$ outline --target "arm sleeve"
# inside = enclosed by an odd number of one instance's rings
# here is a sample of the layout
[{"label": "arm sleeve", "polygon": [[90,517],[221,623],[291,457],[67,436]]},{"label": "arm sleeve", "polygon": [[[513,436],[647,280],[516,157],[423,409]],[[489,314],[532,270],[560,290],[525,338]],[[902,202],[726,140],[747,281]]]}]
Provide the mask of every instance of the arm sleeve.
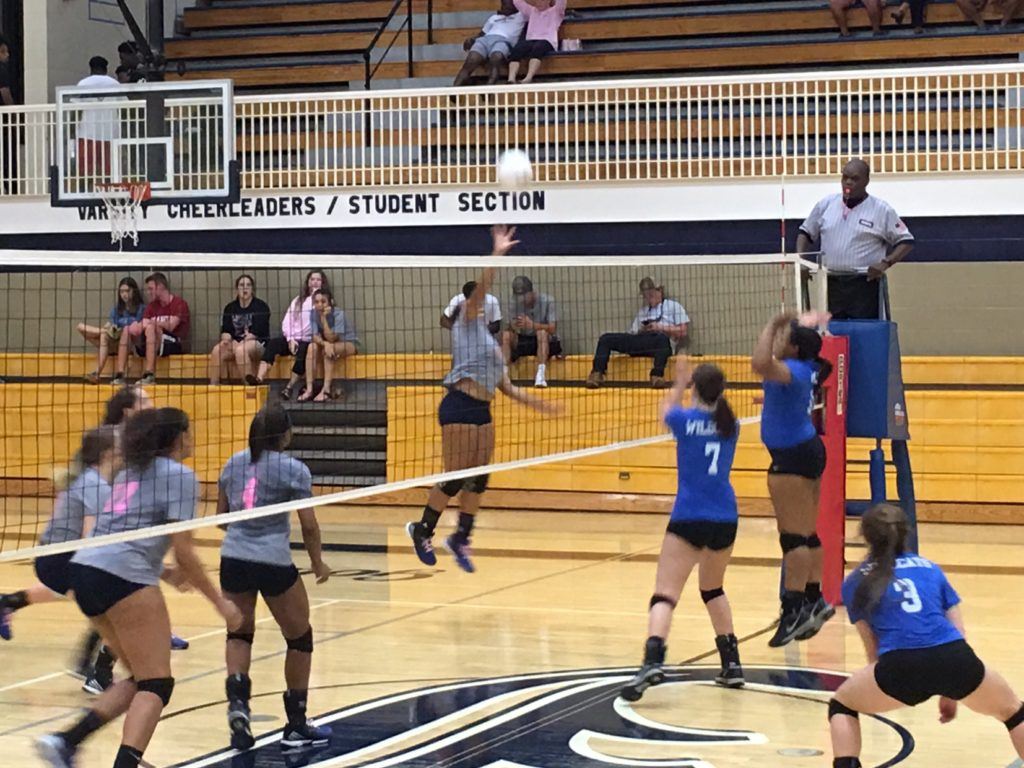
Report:
[{"label": "arm sleeve", "polygon": [[165,481],[166,494],[167,521],[191,520],[195,515],[199,496],[199,485],[197,477],[192,470],[182,465],[176,465],[170,472]]},{"label": "arm sleeve", "polygon": [[158,311],[155,307],[156,302],[152,302],[154,303],[147,304],[143,312],[143,318],[146,319],[151,318],[156,316]]},{"label": "arm sleeve", "polygon": [[664,422],[678,439],[685,434],[686,424],[686,415],[684,409],[679,406],[672,406],[664,416]]},{"label": "arm sleeve", "polygon": [[901,242],[909,241],[913,241],[914,237],[895,211],[891,207],[886,210],[885,222],[883,235],[886,241],[890,245],[895,245]]},{"label": "arm sleeve", "polygon": [[312,484],[311,473],[308,467],[303,463],[297,460],[292,459],[290,466],[291,470],[291,477],[289,483],[293,500],[307,499],[312,497]]},{"label": "arm sleeve", "polygon": [[268,339],[270,335],[270,324],[271,314],[269,305],[262,301],[254,315],[253,328],[252,326],[251,331],[259,340],[264,341]]},{"label": "arm sleeve", "polygon": [[528,18],[533,13],[533,6],[523,0],[513,0],[514,5],[523,16]]},{"label": "arm sleeve", "polygon": [[558,311],[556,302],[553,299],[548,302],[547,309],[548,307],[547,315],[544,321],[547,324],[557,324],[559,319],[558,316]]},{"label": "arm sleeve", "polygon": [[671,325],[680,325],[689,322],[689,318],[684,308],[680,303],[674,301],[666,305],[666,310],[664,321]]},{"label": "arm sleeve", "polygon": [[460,299],[464,299],[461,294],[458,294],[452,298],[442,313],[450,319],[453,318],[456,309],[461,303]]},{"label": "arm sleeve", "polygon": [[567,4],[567,0],[556,0],[555,7],[560,16],[564,16],[566,9]]},{"label": "arm sleeve", "polygon": [[949,582],[945,573],[940,570],[941,581],[940,586],[940,591],[943,610],[946,611],[957,605],[961,602],[961,598]]},{"label": "arm sleeve", "polygon": [[502,314],[500,304],[497,298],[490,294],[485,297],[485,318],[488,324],[502,321]]},{"label": "arm sleeve", "polygon": [[828,200],[827,198],[818,202],[814,207],[809,215],[800,226],[799,229],[806,234],[813,240],[818,240],[821,232],[821,220]]},{"label": "arm sleeve", "polygon": [[355,344],[359,344],[359,341],[356,328],[349,315],[339,309],[340,321],[340,334],[343,340]]},{"label": "arm sleeve", "polygon": [[230,335],[230,336],[234,337],[234,328],[231,311],[230,313],[231,303],[225,306],[222,317],[221,333]]}]

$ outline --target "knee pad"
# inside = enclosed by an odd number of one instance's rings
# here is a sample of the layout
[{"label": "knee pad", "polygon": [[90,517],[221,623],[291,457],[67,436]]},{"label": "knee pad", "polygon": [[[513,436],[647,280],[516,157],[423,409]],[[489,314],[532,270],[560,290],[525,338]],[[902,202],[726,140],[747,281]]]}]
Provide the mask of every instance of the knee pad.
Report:
[{"label": "knee pad", "polygon": [[807,537],[807,547],[811,549],[817,549],[822,547],[822,543],[820,539],[816,533]]},{"label": "knee pad", "polygon": [[138,691],[143,691],[155,694],[160,698],[164,706],[167,706],[171,698],[174,687],[175,681],[173,677],[168,677],[164,678],[154,678],[136,681],[136,686]]},{"label": "knee pad", "polygon": [[725,594],[723,587],[719,587],[711,590],[700,590],[700,594],[703,601],[706,604],[719,597],[723,597]]},{"label": "knee pad", "polygon": [[450,480],[438,485],[438,488],[447,496],[452,497],[456,496],[463,487],[465,482],[462,478],[455,480]]},{"label": "knee pad", "polygon": [[859,719],[859,713],[847,707],[833,697],[829,702],[828,711],[828,719],[830,720],[837,715],[844,715]]},{"label": "knee pad", "polygon": [[1009,732],[1011,731],[1024,722],[1024,703],[1013,716],[1004,722],[1004,724]]},{"label": "knee pad", "polygon": [[654,594],[651,598],[649,604],[649,609],[662,602],[667,603],[674,609],[676,607],[677,601],[667,596],[660,594]]},{"label": "knee pad", "polygon": [[463,485],[463,489],[472,493],[481,494],[486,490],[489,480],[489,474],[481,474],[467,479]]},{"label": "knee pad", "polygon": [[252,645],[254,641],[254,632],[250,632],[246,633],[242,632],[234,632],[228,631],[226,638],[228,641],[235,640],[243,642],[247,644]]},{"label": "knee pad", "polygon": [[781,533],[779,537],[780,546],[784,555],[795,549],[808,546],[808,538],[799,534],[785,533]]},{"label": "knee pad", "polygon": [[304,634],[297,638],[290,639],[286,638],[286,644],[289,650],[306,653],[312,653],[313,649],[313,633],[311,625]]}]

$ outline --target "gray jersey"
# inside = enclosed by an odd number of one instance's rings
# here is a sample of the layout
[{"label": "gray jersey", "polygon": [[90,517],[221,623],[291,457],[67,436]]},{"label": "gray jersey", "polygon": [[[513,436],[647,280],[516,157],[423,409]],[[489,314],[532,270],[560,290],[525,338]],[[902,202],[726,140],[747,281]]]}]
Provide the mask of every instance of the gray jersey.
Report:
[{"label": "gray jersey", "polygon": [[847,207],[841,194],[837,193],[821,200],[799,228],[813,240],[820,240],[823,263],[828,270],[865,273],[869,267],[885,258],[891,248],[901,242],[913,241],[913,236],[891,206],[883,200],[870,196],[851,209]]},{"label": "gray jersey", "polygon": [[111,487],[95,468],[86,468],[56,500],[53,514],[49,523],[40,540],[41,545],[60,543],[82,538],[84,521],[86,517],[96,518],[107,502],[111,494]]},{"label": "gray jersey", "polygon": [[461,312],[456,319],[451,330],[452,346],[452,367],[442,382],[447,386],[452,386],[464,379],[470,379],[486,389],[489,393],[493,393],[504,377],[505,366],[500,346],[489,330],[482,314],[472,319],[467,318]]},{"label": "gray jersey", "polygon": [[531,336],[536,334],[535,330],[529,328],[515,329],[513,323],[518,316],[527,316],[535,323],[546,325],[558,322],[557,310],[553,297],[543,293],[536,293],[533,307],[527,307],[523,296],[514,294],[508,305],[507,313],[509,325],[520,335]]},{"label": "gray jersey", "polygon": [[[200,496],[197,477],[191,469],[167,457],[159,457],[142,472],[131,468],[120,472],[113,485],[110,498],[98,517],[92,536],[143,529],[165,523],[193,519]],[[114,543],[80,551],[73,557],[73,562],[103,570],[133,583],[157,585],[163,569],[163,560],[170,545],[170,535],[160,535],[138,540]]]},{"label": "gray jersey", "polygon": [[[230,512],[312,497],[312,483],[310,470],[304,463],[283,453],[272,451],[263,452],[257,462],[251,463],[250,451],[246,449],[233,455],[225,465],[219,479],[219,488],[227,498]],[[221,553],[223,557],[282,566],[293,564],[290,549],[290,513],[276,515],[230,524],[222,544]]]}]

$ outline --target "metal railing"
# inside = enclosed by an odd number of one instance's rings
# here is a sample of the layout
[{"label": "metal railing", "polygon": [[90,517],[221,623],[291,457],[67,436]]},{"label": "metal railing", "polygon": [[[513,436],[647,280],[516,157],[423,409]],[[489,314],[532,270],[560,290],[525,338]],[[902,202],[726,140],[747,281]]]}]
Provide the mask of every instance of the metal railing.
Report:
[{"label": "metal railing", "polygon": [[[244,189],[265,190],[352,186],[482,185],[494,183],[494,162],[501,151],[516,146],[530,153],[537,183],[679,181],[691,179],[834,176],[850,156],[863,156],[877,173],[1019,172],[1023,170],[1024,63],[1002,65],[544,84],[513,88],[424,89],[245,96],[235,98],[237,149]],[[0,191],[7,195],[46,195],[48,167],[53,158],[53,110],[52,106],[0,108]]]}]

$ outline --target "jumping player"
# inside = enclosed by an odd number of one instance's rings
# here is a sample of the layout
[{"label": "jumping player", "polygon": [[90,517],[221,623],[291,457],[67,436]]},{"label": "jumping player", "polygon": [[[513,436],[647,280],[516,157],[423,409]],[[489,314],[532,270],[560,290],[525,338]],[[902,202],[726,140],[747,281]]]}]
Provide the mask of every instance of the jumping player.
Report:
[{"label": "jumping player", "polygon": [[[227,634],[226,647],[228,718],[232,748],[245,750],[254,745],[250,722],[251,680],[249,676],[257,596],[261,593],[284,637],[287,647],[284,669],[286,685],[283,701],[288,720],[280,743],[286,747],[299,747],[327,743],[332,729],[307,722],[306,713],[313,641],[308,596],[290,553],[290,514],[283,514],[229,524],[221,549],[220,582],[224,595],[243,615],[240,628]],[[278,407],[266,407],[255,416],[249,429],[249,448],[232,456],[224,466],[219,481],[218,512],[236,511],[312,497],[312,480],[308,466],[282,452],[290,442],[292,425],[287,412]],[[298,510],[303,539],[318,584],[328,581],[330,570],[322,559],[320,531],[313,508]]]},{"label": "jumping player", "polygon": [[1005,724],[1017,755],[1024,758],[1024,705],[1000,674],[983,664],[966,641],[959,597],[938,565],[924,558],[906,553],[907,519],[901,508],[881,503],[865,512],[861,522],[861,533],[870,550],[866,558],[843,583],[842,594],[850,619],[861,636],[870,663],[843,682],[830,702],[828,711],[835,768],[860,768],[861,735],[858,713],[878,714],[906,706],[915,706],[939,695],[940,722],[947,723],[955,718],[959,701],[976,712],[996,718]]},{"label": "jumping player", "polygon": [[[675,608],[693,566],[699,566],[700,592],[713,626],[722,667],[715,683],[729,687],[741,687],[744,682],[730,606],[722,585],[736,536],[738,515],[735,494],[729,479],[739,432],[737,419],[724,395],[725,376],[717,366],[704,363],[691,372],[685,356],[677,358],[674,384],[662,401],[662,417],[677,441],[678,490],[658,562],[655,592],[650,602],[647,638],[641,670],[620,692],[627,701],[638,701],[646,689],[664,681],[665,644]],[[693,398],[691,407],[682,406],[683,395],[692,388]]]},{"label": "jumping player", "polygon": [[829,376],[832,365],[820,357],[822,338],[813,326],[827,322],[827,315],[814,312],[798,318],[790,314],[780,314],[763,329],[753,352],[752,367],[764,380],[764,398],[761,422],[761,439],[771,455],[771,463],[768,473],[768,487],[777,523],[783,557],[785,578],[780,622],[768,645],[780,648],[795,639],[803,640],[811,638],[836,611],[821,595],[822,552],[820,540],[816,532],[821,479],[826,463],[825,449],[811,417],[816,390]]},{"label": "jumping player", "polygon": [[[443,382],[448,391],[441,401],[438,414],[441,427],[444,471],[452,471],[485,466],[490,462],[495,443],[495,434],[490,405],[497,389],[509,397],[542,413],[556,413],[556,408],[512,384],[508,376],[500,344],[491,333],[482,312],[483,305],[494,278],[494,267],[487,267],[464,302],[456,307],[452,321],[452,367]],[[461,492],[458,529],[444,541],[460,568],[469,573],[474,571],[469,545],[472,529],[489,476],[485,473],[466,479],[447,481],[432,488],[420,522],[409,522],[406,527],[420,561],[432,567],[436,562],[432,539],[438,520],[452,498]],[[496,225],[493,229],[493,256],[507,254],[519,242],[514,239],[515,228]]]}]

